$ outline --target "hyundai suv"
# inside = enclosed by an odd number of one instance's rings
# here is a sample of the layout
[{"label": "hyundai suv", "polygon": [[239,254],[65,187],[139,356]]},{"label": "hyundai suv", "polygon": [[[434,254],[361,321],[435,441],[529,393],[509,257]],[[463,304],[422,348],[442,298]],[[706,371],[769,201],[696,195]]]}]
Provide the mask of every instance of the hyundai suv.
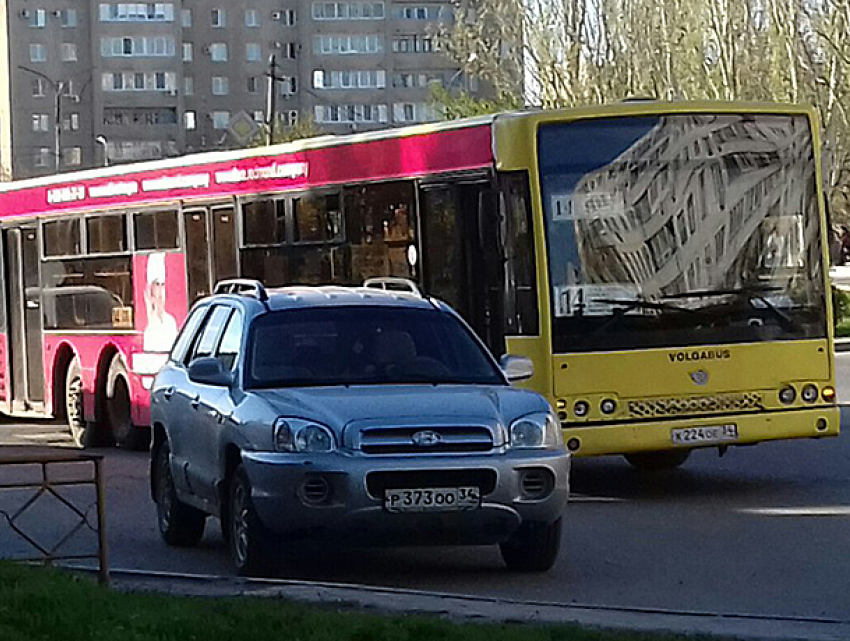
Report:
[{"label": "hyundai suv", "polygon": [[236,570],[243,575],[272,572],[283,551],[299,550],[300,542],[328,539],[363,545],[434,544],[498,544],[509,569],[544,572],[555,563],[561,539],[561,515],[568,497],[569,454],[564,450],[559,424],[544,397],[509,384],[533,374],[530,360],[507,355],[498,363],[464,321],[448,305],[413,291],[394,291],[396,282],[386,288],[294,287],[267,290],[255,280],[221,282],[214,295],[200,301],[192,309],[168,360],[151,388],[153,437],[150,483],[160,531],[167,544],[190,547],[201,540],[208,515],[219,518]]}]

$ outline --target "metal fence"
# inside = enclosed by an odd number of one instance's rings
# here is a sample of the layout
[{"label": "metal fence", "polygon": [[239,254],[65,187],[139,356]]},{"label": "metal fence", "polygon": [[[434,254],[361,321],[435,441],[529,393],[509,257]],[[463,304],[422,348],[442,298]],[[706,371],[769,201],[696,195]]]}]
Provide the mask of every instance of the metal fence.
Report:
[{"label": "metal fence", "polygon": [[[15,560],[51,563],[57,561],[97,559],[99,566],[99,580],[106,585],[109,581],[105,519],[105,489],[103,471],[103,457],[99,455],[58,448],[0,447],[0,494],[12,492],[23,493],[27,498],[13,509],[0,509],[0,514],[15,534],[26,542],[35,555],[23,557],[15,556]],[[46,527],[43,520],[34,525],[27,522],[26,516],[34,511],[47,496],[68,508],[64,516],[71,515],[72,523],[69,530],[50,546],[39,542],[37,529]],[[86,528],[97,535],[97,552],[89,554],[79,553],[63,553],[63,550],[76,534]],[[59,489],[80,486],[94,487],[95,502],[80,506],[78,497],[68,497],[72,493]],[[91,516],[92,508],[96,508],[96,519]]]}]

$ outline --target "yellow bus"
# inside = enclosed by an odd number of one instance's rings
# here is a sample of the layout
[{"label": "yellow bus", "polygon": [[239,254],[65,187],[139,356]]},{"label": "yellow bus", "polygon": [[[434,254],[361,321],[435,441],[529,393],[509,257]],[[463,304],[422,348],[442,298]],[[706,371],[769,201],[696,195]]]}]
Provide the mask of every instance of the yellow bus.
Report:
[{"label": "yellow bus", "polygon": [[577,455],[622,454],[637,468],[672,468],[684,462],[693,448],[751,444],[767,440],[835,436],[840,429],[836,400],[825,206],[822,190],[816,114],[810,109],[787,105],[641,102],[607,107],[518,115],[495,123],[496,167],[501,171],[528,172],[533,223],[539,331],[525,336],[506,336],[507,351],[531,356],[537,369],[532,386],[549,398],[558,411],[568,446]]}]

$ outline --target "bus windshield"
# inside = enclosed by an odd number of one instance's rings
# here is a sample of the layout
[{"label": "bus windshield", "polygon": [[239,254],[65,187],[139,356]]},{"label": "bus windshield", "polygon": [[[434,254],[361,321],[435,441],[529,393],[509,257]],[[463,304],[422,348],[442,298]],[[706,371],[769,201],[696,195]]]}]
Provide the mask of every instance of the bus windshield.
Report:
[{"label": "bus windshield", "polygon": [[608,118],[542,125],[539,131],[539,158],[552,304],[554,353],[820,338],[826,336],[826,312],[815,161],[809,120],[803,115],[741,114],[683,114],[675,115]]}]

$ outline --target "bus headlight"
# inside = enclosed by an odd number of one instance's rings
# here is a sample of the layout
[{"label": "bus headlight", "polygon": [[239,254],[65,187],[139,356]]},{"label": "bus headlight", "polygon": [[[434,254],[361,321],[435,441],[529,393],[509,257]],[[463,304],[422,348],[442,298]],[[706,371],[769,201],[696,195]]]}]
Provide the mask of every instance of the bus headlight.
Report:
[{"label": "bus headlight", "polygon": [[545,448],[561,445],[562,437],[560,428],[554,416],[545,412],[541,412],[524,416],[514,421],[510,427],[510,442],[512,447],[520,449]]},{"label": "bus headlight", "polygon": [[786,386],[780,390],[779,395],[779,400],[784,404],[789,404],[793,403],[796,397],[796,392],[792,386]]},{"label": "bus headlight", "polygon": [[613,413],[616,409],[617,405],[615,400],[608,398],[602,400],[600,404],[600,409],[602,413],[608,415]]},{"label": "bus headlight", "polygon": [[336,442],[333,432],[327,427],[318,423],[296,418],[280,418],[275,421],[273,437],[275,450],[285,452],[314,453],[330,452],[336,450]]},{"label": "bus headlight", "polygon": [[813,403],[817,400],[818,396],[818,390],[815,385],[809,384],[804,387],[801,392],[801,398],[804,402],[809,403]]}]

